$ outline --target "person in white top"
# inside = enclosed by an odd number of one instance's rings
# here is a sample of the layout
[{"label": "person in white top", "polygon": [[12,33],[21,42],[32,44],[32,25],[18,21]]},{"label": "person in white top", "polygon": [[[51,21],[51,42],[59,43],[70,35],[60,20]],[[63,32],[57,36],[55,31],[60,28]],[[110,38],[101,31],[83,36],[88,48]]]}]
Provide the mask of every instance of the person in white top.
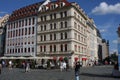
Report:
[{"label": "person in white top", "polygon": [[66,70],[67,66],[66,62],[64,60],[63,65],[63,69]]},{"label": "person in white top", "polygon": [[63,66],[63,62],[61,60],[60,65],[60,69],[62,72],[64,67]]},{"label": "person in white top", "polygon": [[11,71],[12,67],[12,61],[10,59],[9,64],[9,68]]}]

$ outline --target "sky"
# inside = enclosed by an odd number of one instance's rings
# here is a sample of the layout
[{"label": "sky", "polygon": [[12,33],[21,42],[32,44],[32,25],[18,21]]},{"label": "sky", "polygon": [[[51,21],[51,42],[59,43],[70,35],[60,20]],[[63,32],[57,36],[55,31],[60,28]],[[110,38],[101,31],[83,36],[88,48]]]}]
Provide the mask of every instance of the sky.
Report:
[{"label": "sky", "polygon": [[[85,12],[89,17],[93,19],[97,28],[99,29],[103,39],[109,40],[110,47],[109,45],[110,54],[111,53],[112,53],[116,51],[117,51],[117,43],[118,37],[116,32],[118,27],[120,23],[120,0],[67,0],[70,2],[75,2],[80,5],[80,6]],[[0,3],[0,17],[4,16],[6,14],[11,14],[12,12],[13,11],[20,8],[28,5],[31,4],[38,2],[45,1],[43,0],[1,0]],[[50,0],[52,1],[54,0]]]}]

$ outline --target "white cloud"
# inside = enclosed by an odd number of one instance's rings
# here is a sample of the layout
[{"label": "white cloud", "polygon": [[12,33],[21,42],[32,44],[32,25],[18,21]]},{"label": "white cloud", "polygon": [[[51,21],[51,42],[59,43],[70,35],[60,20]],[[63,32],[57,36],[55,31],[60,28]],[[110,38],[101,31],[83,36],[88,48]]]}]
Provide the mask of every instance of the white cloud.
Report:
[{"label": "white cloud", "polygon": [[105,2],[101,2],[100,5],[95,7],[92,11],[93,14],[99,15],[112,14],[120,14],[120,3],[117,3],[113,5],[109,5]]},{"label": "white cloud", "polygon": [[118,50],[116,49],[111,49],[110,52],[110,54],[113,54],[115,51],[118,55]]},{"label": "white cloud", "polygon": [[112,43],[117,44],[119,42],[117,40],[113,40]]},{"label": "white cloud", "polygon": [[105,29],[101,29],[100,32],[102,33],[107,31]]},{"label": "white cloud", "polygon": [[8,12],[0,11],[0,15],[1,14],[7,13]]}]

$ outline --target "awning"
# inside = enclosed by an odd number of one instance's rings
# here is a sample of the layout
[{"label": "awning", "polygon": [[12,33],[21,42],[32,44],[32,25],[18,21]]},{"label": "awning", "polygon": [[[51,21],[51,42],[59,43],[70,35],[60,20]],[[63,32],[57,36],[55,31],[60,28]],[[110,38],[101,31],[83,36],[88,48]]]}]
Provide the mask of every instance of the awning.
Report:
[{"label": "awning", "polygon": [[4,57],[0,57],[0,59],[53,59],[50,57],[23,57],[25,56],[17,57],[10,57],[2,56]]},{"label": "awning", "polygon": [[57,57],[53,57],[53,60],[57,60]]},{"label": "awning", "polygon": [[60,61],[63,60],[63,57],[60,57],[59,59]]},{"label": "awning", "polygon": [[75,57],[74,60],[76,61],[80,58],[77,57]]},{"label": "awning", "polygon": [[83,61],[86,61],[88,59],[86,58],[82,58]]}]

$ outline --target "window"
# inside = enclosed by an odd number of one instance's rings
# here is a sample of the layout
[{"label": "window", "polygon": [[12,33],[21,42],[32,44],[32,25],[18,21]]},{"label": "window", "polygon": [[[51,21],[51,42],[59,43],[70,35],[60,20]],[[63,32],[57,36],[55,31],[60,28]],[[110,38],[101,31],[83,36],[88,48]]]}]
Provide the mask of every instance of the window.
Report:
[{"label": "window", "polygon": [[74,34],[75,37],[74,37],[77,41],[77,33],[74,33]]},{"label": "window", "polygon": [[60,7],[62,7],[66,4],[63,2],[62,2],[60,3]]},{"label": "window", "polygon": [[26,47],[24,50],[25,54],[27,51]]},{"label": "window", "polygon": [[52,45],[50,45],[50,52],[52,52]]},{"label": "window", "polygon": [[50,24],[50,28],[52,31],[52,24]]},{"label": "window", "polygon": [[22,30],[22,36],[24,32],[24,31],[23,27]]},{"label": "window", "polygon": [[32,52],[34,52],[34,48],[32,48]]},{"label": "window", "polygon": [[80,35],[78,35],[78,41],[80,41]]},{"label": "window", "polygon": [[62,19],[63,17],[63,12],[60,12],[60,15]]},{"label": "window", "polygon": [[56,40],[56,34],[54,34],[54,40]]},{"label": "window", "polygon": [[25,28],[25,35],[27,35],[27,28]]},{"label": "window", "polygon": [[78,25],[78,29],[80,32],[80,25]]},{"label": "window", "polygon": [[54,45],[54,52],[56,52],[56,45]]},{"label": "window", "polygon": [[50,14],[50,18],[52,21],[52,14]]},{"label": "window", "polygon": [[43,40],[43,36],[41,34],[41,42]]},{"label": "window", "polygon": [[46,41],[46,35],[44,35],[44,41]]},{"label": "window", "polygon": [[29,35],[31,32],[31,28],[29,26]]},{"label": "window", "polygon": [[75,18],[77,15],[75,11],[74,14]]},{"label": "window", "polygon": [[67,16],[67,12],[65,10],[64,14],[66,18]]},{"label": "window", "polygon": [[35,18],[33,16],[32,21],[33,26],[35,23]]},{"label": "window", "polygon": [[65,44],[65,51],[67,51],[67,44]]},{"label": "window", "polygon": [[19,21],[19,27],[21,27],[21,21]]},{"label": "window", "polygon": [[29,18],[29,25],[31,25],[31,18]]},{"label": "window", "polygon": [[41,21],[43,21],[43,16],[41,16]]},{"label": "window", "polygon": [[25,19],[25,26],[27,26],[27,19]]},{"label": "window", "polygon": [[30,52],[30,48],[28,48],[28,52]]},{"label": "window", "polygon": [[60,45],[61,49],[60,47],[61,51],[63,51],[63,45],[62,44]]},{"label": "window", "polygon": [[44,46],[44,52],[46,52],[46,46]]},{"label": "window", "polygon": [[[21,33],[21,29],[19,29],[19,37]],[[14,35],[14,34],[13,33],[13,35]]]},{"label": "window", "polygon": [[44,30],[46,30],[46,25],[44,25]]},{"label": "window", "polygon": [[56,19],[56,13],[54,13],[54,19]]},{"label": "window", "polygon": [[54,29],[56,29],[56,23],[54,23]]},{"label": "window", "polygon": [[78,50],[80,53],[80,46],[77,48],[79,48]]},{"label": "window", "polygon": [[16,29],[18,26],[18,20],[16,23]]},{"label": "window", "polygon": [[46,16],[45,14],[44,19],[46,22]]},{"label": "window", "polygon": [[75,29],[77,29],[77,23],[75,21],[74,24]]},{"label": "window", "polygon": [[65,22],[65,28],[67,28],[67,22]]},{"label": "window", "polygon": [[65,32],[65,39],[67,39],[67,32]]},{"label": "window", "polygon": [[61,27],[62,29],[63,27],[63,22],[60,23]]},{"label": "window", "polygon": [[20,53],[20,48],[18,48],[18,53]]},{"label": "window", "polygon": [[52,34],[50,34],[50,40],[52,40]]},{"label": "window", "polygon": [[32,27],[32,34],[34,34],[34,27]]},{"label": "window", "polygon": [[41,31],[43,31],[43,26],[41,24]]},{"label": "window", "polygon": [[75,47],[75,51],[77,51],[77,45],[73,46]]},{"label": "window", "polygon": [[22,20],[22,28],[24,25],[24,20]]},{"label": "window", "polygon": [[61,33],[61,39],[63,39],[63,33]]},{"label": "window", "polygon": [[23,53],[23,48],[21,48],[21,53]]},{"label": "window", "polygon": [[42,46],[40,46],[40,52],[42,52]]}]

